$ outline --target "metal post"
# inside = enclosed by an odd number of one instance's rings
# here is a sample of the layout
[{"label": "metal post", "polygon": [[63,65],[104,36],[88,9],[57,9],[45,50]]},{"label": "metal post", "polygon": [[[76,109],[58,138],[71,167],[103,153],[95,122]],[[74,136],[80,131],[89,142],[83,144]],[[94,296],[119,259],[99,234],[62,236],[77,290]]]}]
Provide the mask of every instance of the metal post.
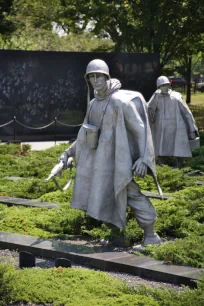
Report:
[{"label": "metal post", "polygon": [[55,140],[55,147],[56,145],[56,133],[57,121],[57,117],[55,117],[55,125],[54,130],[55,136],[54,134]]},{"label": "metal post", "polygon": [[14,120],[13,131],[14,141],[16,138],[16,116],[14,116]]}]

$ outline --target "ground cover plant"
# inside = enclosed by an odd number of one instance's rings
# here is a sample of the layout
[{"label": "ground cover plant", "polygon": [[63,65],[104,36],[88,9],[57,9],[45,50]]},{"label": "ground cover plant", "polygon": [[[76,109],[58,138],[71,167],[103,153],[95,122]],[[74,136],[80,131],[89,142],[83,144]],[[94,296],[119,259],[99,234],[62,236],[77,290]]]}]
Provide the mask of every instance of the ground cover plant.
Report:
[{"label": "ground cover plant", "polygon": [[11,299],[11,295],[13,294],[14,290],[14,281],[13,268],[10,266],[5,264],[1,264],[0,262],[0,306],[3,306],[8,304]]},{"label": "ground cover plant", "polygon": [[[0,145],[0,195],[37,199],[42,201],[58,203],[59,207],[58,209],[49,210],[45,208],[8,207],[0,203],[0,231],[13,232],[45,238],[50,238],[73,239],[73,235],[87,235],[98,241],[101,238],[112,240],[119,238],[123,240],[127,246],[140,242],[142,238],[142,231],[139,227],[130,208],[127,211],[127,226],[124,232],[110,225],[94,220],[81,211],[71,209],[70,204],[72,193],[72,187],[65,192],[60,192],[52,181],[46,183],[45,180],[53,166],[57,163],[57,159],[67,146],[67,144],[62,145],[40,152],[30,152],[24,149],[24,153],[18,146],[12,144]],[[158,178],[163,191],[173,195],[173,198],[166,200],[151,200],[157,209],[158,219],[156,225],[156,229],[165,243],[160,246],[146,248],[147,254],[153,257],[177,264],[190,265],[196,267],[204,267],[203,248],[204,227],[203,223],[204,217],[204,185],[202,185],[204,181],[203,169],[204,151],[203,152],[204,136],[201,132],[201,148],[193,152],[194,157],[190,160],[186,162],[186,167],[181,170],[172,168],[167,166],[161,167],[157,167]],[[156,191],[156,187],[151,176],[149,175],[144,179],[136,179],[142,190],[152,191]],[[70,171],[66,169],[58,182],[63,186],[65,185],[70,176]],[[22,180],[14,181],[10,181],[4,176],[19,176]],[[75,169],[71,175],[75,177]],[[198,180],[200,185],[196,184]]]},{"label": "ground cover plant", "polygon": [[114,306],[118,305],[125,306],[147,306],[157,306],[161,305],[172,306],[187,306],[192,305],[197,306],[201,306],[204,298],[204,278],[198,284],[198,288],[192,290],[188,288],[178,291],[171,289],[152,289],[145,286],[140,286],[136,289],[130,288],[122,281],[111,278],[107,273],[90,270],[69,268],[67,269],[62,267],[49,269],[27,269],[19,270],[5,264],[0,264],[0,285],[3,285],[7,293],[6,299],[5,294],[0,296],[0,305],[6,305],[4,303],[24,301],[22,302],[44,303],[42,304],[51,303],[55,306],[65,305],[74,306],[86,306],[90,305],[99,306]]}]

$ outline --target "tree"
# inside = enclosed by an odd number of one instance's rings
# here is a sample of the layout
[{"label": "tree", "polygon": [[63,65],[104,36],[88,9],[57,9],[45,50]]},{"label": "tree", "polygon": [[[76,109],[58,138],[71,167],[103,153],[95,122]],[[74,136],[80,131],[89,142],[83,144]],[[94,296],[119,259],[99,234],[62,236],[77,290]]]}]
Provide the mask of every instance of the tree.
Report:
[{"label": "tree", "polygon": [[163,68],[171,58],[182,54],[186,42],[197,41],[201,39],[201,35],[204,31],[204,5],[203,0],[187,0],[183,1],[179,0],[173,0],[169,1],[163,0],[112,0],[95,0],[43,0],[14,0],[16,9],[23,17],[30,18],[34,28],[38,27],[50,29],[53,21],[59,25],[68,33],[83,33],[85,29],[89,28],[89,31],[101,38],[110,37],[115,44],[115,51],[142,52],[159,53],[161,57],[161,68]]},{"label": "tree", "polygon": [[186,102],[189,104],[191,101],[191,86],[192,66],[192,61],[193,55],[195,55],[199,56],[199,52],[202,50],[204,53],[204,39],[197,40],[196,37],[194,38],[192,38],[191,41],[186,41],[184,46],[182,48],[182,52],[180,57],[178,57],[183,68],[183,74],[187,81],[187,85]]},{"label": "tree", "polygon": [[5,36],[9,34],[15,30],[14,25],[9,19],[9,14],[10,14],[12,10],[13,0],[0,0],[0,34],[1,36]]},{"label": "tree", "polygon": [[[35,50],[73,51],[109,51],[113,49],[114,45],[110,39],[104,39],[102,40],[94,35],[94,34],[82,31],[76,36],[75,31],[71,32],[67,30],[68,19],[65,28],[63,21],[65,7],[64,9],[60,6],[61,0],[13,0],[12,13],[9,17],[10,21],[15,24],[16,30],[9,38],[0,40],[0,47],[3,49],[12,49]],[[54,30],[55,23],[58,27],[58,31],[60,29],[64,30],[64,35],[60,36],[58,32]],[[58,24],[54,21],[58,19]]]},{"label": "tree", "polygon": [[31,25],[27,24],[26,28],[16,31],[7,39],[0,41],[0,48],[3,49],[35,50],[54,51],[74,51],[78,52],[109,51],[114,48],[114,44],[110,39],[102,40],[96,37],[91,33],[73,34],[61,37],[56,33],[43,29],[34,29]]},{"label": "tree", "polygon": [[191,38],[199,40],[204,29],[204,8],[203,1],[188,0],[188,1],[173,0],[169,1],[161,0],[144,0],[131,1],[125,0],[123,1],[89,1],[89,7],[83,5],[79,15],[81,19],[83,15],[85,26],[89,20],[95,20],[95,25],[92,31],[98,35],[109,35],[116,44],[117,50],[133,52],[141,52],[160,53],[161,59],[161,68],[167,63],[169,59],[176,55],[181,54],[185,39],[191,42]]},{"label": "tree", "polygon": [[[91,31],[100,37],[109,36],[115,43],[116,50],[119,51],[159,53],[161,69],[173,58],[181,58],[186,68],[185,72],[187,80],[187,102],[190,102],[191,59],[193,54],[197,54],[199,51],[203,51],[204,13],[204,1],[190,0],[181,1],[177,0],[166,1],[164,0],[142,0],[104,1],[100,0],[96,1],[74,1],[63,0],[60,4],[68,9],[64,10],[64,16],[63,23],[66,28],[66,18],[73,20],[72,29],[79,30],[78,24],[83,25],[82,30],[92,21],[92,26]],[[75,13],[74,20],[69,13],[68,4],[76,8],[76,4],[80,2],[79,11]]]},{"label": "tree", "polygon": [[53,21],[59,26],[69,35],[82,34],[88,31],[99,38],[109,38],[115,43],[115,51],[160,53],[160,61],[162,70],[172,58],[180,59],[184,62],[188,71],[188,84],[190,84],[190,59],[193,54],[203,51],[202,47],[204,28],[204,0],[173,0],[169,1],[163,0],[98,0],[13,0],[14,4],[15,20],[18,24],[18,28],[25,28],[27,22],[36,30],[41,29],[51,31]]}]

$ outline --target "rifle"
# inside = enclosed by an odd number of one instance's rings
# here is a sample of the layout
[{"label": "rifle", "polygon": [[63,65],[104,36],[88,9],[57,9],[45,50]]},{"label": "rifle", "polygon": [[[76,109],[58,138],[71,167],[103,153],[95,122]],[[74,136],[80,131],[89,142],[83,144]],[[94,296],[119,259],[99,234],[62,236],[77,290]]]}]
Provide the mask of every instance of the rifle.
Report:
[{"label": "rifle", "polygon": [[[61,188],[56,178],[57,175],[61,175],[61,173],[64,168],[64,164],[62,160],[57,164],[56,164],[52,170],[51,170],[50,174],[47,179],[44,180],[47,182],[51,179],[52,179],[58,188],[59,190],[64,191],[68,189],[70,187],[72,179],[72,174],[71,177],[67,183],[64,187],[65,188]],[[71,169],[70,170],[70,172],[72,172],[73,164],[73,158],[71,157],[69,157],[67,163],[67,168]]]}]

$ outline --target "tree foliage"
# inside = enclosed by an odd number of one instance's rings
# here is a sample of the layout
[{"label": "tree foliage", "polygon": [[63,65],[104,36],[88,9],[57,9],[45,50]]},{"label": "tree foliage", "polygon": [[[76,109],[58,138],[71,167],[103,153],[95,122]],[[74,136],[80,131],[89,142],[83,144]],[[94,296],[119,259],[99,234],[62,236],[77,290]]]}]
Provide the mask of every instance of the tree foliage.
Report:
[{"label": "tree foliage", "polygon": [[[138,0],[134,1],[130,0],[111,1],[95,0],[34,0],[9,0],[8,2],[13,2],[13,12],[11,20],[18,26],[18,30],[22,29],[26,36],[30,37],[26,32],[26,28],[32,29],[38,31],[46,31],[43,40],[48,36],[47,41],[56,40],[54,36],[49,36],[52,31],[54,22],[68,35],[79,34],[83,35],[84,31],[92,33],[91,40],[86,36],[87,39],[92,43],[96,34],[98,38],[109,38],[114,42],[116,51],[140,52],[160,53],[161,59],[161,68],[165,66],[169,59],[176,57],[182,58],[186,63],[191,55],[203,50],[204,16],[204,8],[203,1],[189,0],[182,1],[178,0],[167,1],[163,0]],[[41,46],[46,49],[55,48],[47,43],[47,46]],[[36,38],[34,34],[33,38],[36,43]],[[106,45],[106,41],[103,41],[103,45]],[[59,45],[56,41],[54,44]]]},{"label": "tree foliage", "polygon": [[179,55],[188,48],[190,55],[194,49],[194,44],[202,39],[201,35],[204,31],[204,8],[203,1],[188,0],[184,1],[176,0],[169,1],[159,0],[148,0],[144,1],[140,0],[134,1],[127,0],[119,1],[106,1],[62,0],[58,2],[58,13],[55,17],[55,21],[63,27],[66,31],[79,33],[88,27],[89,30],[100,37],[110,37],[116,45],[116,50],[132,52],[149,52],[160,53],[161,57],[161,68],[165,65],[171,57]]},{"label": "tree foliage", "polygon": [[[46,0],[42,1],[38,0],[33,1],[27,0],[13,0],[12,12],[8,17],[9,22],[15,26],[15,30],[9,38],[0,37],[0,48],[5,49],[41,50],[68,51],[109,51],[113,49],[114,43],[109,39],[102,39],[89,32],[79,31],[75,31],[73,25],[72,27],[74,15],[71,14],[72,6],[65,7],[61,5],[61,0]],[[70,16],[66,21],[66,26],[64,22],[65,15],[67,10],[69,10]]]},{"label": "tree foliage", "polygon": [[9,15],[11,14],[12,10],[13,0],[0,0],[0,35],[3,36],[7,35],[14,31],[14,25],[12,21],[10,20],[9,19]]}]

